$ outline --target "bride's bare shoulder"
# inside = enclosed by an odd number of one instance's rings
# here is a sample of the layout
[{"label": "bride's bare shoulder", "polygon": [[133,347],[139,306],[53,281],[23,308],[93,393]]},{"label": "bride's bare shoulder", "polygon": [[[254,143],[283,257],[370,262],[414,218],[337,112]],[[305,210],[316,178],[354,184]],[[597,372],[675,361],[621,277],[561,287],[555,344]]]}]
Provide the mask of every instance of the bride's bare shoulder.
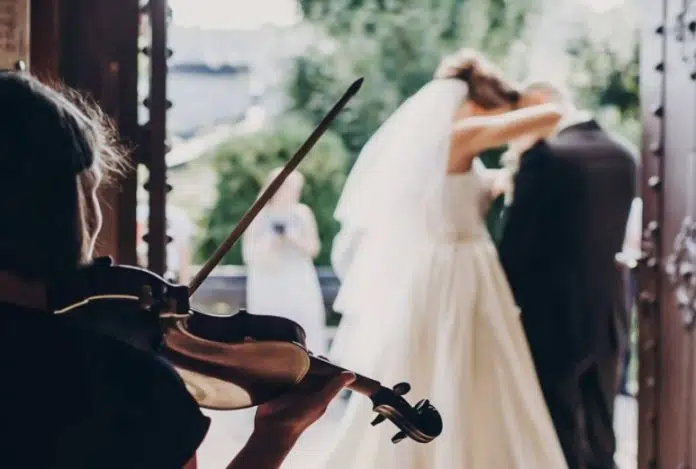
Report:
[{"label": "bride's bare shoulder", "polygon": [[451,132],[450,141],[447,173],[454,174],[468,172],[471,168],[472,162],[479,152],[471,144],[473,136],[466,133]]}]

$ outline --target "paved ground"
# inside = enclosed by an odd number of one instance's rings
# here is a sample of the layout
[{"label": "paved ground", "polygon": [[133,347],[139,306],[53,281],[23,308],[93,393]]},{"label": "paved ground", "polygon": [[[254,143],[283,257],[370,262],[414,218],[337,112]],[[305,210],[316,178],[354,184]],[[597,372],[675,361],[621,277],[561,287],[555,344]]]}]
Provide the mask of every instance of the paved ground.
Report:
[{"label": "paved ground", "polygon": [[624,397],[619,397],[616,402],[615,417],[615,429],[617,437],[617,453],[615,459],[620,469],[635,469],[637,465],[637,438],[638,434],[637,421],[637,403],[635,399]]},{"label": "paved ground", "polygon": [[[239,449],[251,431],[253,412],[248,411],[228,412],[206,411],[213,421],[210,432],[199,452],[198,460],[200,469],[222,469]],[[322,454],[323,444],[331,433],[343,410],[343,405],[339,402],[331,407],[320,421],[305,434],[282,469],[319,469],[317,459]],[[635,400],[619,396],[616,406],[616,430],[619,443],[616,459],[620,469],[635,469],[637,452],[636,443],[637,433]]]}]

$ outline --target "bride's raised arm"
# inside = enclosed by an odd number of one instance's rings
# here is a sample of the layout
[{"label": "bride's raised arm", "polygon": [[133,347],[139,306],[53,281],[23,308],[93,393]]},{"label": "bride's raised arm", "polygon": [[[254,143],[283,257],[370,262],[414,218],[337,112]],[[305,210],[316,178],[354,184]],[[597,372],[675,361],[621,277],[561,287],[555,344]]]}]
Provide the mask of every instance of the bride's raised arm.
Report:
[{"label": "bride's raised arm", "polygon": [[455,122],[452,131],[452,143],[453,151],[450,160],[450,167],[468,170],[474,155],[489,149],[499,147],[517,138],[527,135],[531,137],[535,136],[539,138],[550,133],[558,124],[562,116],[562,109],[555,103],[545,103],[495,115],[485,115],[468,117]]}]

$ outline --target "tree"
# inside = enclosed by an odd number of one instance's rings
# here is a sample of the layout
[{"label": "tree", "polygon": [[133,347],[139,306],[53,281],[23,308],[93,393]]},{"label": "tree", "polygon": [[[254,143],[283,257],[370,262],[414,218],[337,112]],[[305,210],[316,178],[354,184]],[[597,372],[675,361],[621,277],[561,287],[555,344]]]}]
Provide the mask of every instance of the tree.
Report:
[{"label": "tree", "polygon": [[[577,34],[568,42],[567,52],[571,58],[571,69],[569,77],[569,87],[576,92],[576,98],[583,107],[598,111],[598,117],[606,126],[618,132],[637,145],[640,139],[639,46],[640,35],[638,9],[631,1],[622,6],[607,12],[589,15],[582,23]],[[622,17],[621,33],[616,32],[615,17]]]},{"label": "tree", "polygon": [[[270,170],[285,163],[311,132],[313,127],[304,119],[296,115],[290,115],[282,118],[272,127],[251,135],[234,136],[219,146],[214,153],[215,168],[218,174],[217,192],[219,198],[204,218],[205,235],[198,245],[197,254],[198,260],[207,259],[224,239],[255,199]],[[333,212],[347,173],[348,154],[339,137],[328,130],[317,143],[298,169],[304,176],[306,181],[301,200],[313,209],[323,247],[315,263],[323,266],[329,263],[331,241],[339,228],[333,217]],[[238,243],[223,260],[223,264],[242,264],[241,247]]]},{"label": "tree", "polygon": [[[315,24],[327,36],[315,48],[296,60],[294,73],[289,80],[288,88],[293,110],[304,115],[315,125],[328,107],[349,83],[359,76],[365,77],[365,83],[346,111],[339,116],[334,126],[352,156],[351,165],[367,140],[401,103],[430,80],[442,56],[464,46],[477,48],[497,62],[504,63],[509,49],[524,36],[527,26],[533,22],[537,13],[538,0],[374,0],[299,0],[305,18]],[[496,201],[488,216],[489,229],[496,233],[502,201]],[[497,166],[501,150],[486,153],[483,159],[487,166]]]},{"label": "tree", "polygon": [[595,42],[586,37],[572,45],[575,73],[581,76],[573,88],[576,92],[578,100],[585,108],[598,110],[599,121],[611,129],[617,131],[636,145],[639,143],[640,135],[639,52],[639,44],[636,38],[633,53],[628,57],[623,57],[608,44]]},{"label": "tree", "polygon": [[529,20],[534,16],[537,0],[522,0],[514,2],[498,0],[299,0],[307,19],[324,31],[326,39],[305,55],[297,59],[288,87],[293,109],[305,115],[314,123],[320,119],[324,111],[346,86],[358,76],[365,76],[365,85],[350,105],[348,110],[339,117],[335,127],[353,157],[384,120],[408,97],[430,80],[441,56],[465,45],[478,48],[494,59],[503,59],[511,45],[521,37]]}]

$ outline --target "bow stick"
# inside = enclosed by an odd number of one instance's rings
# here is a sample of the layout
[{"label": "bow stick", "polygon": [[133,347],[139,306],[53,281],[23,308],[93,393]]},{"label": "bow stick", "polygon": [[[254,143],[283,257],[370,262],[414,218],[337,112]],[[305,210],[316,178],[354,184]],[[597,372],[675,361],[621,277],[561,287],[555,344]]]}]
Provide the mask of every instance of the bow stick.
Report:
[{"label": "bow stick", "polygon": [[357,93],[363,82],[363,78],[359,78],[351,84],[342,96],[324,117],[307,139],[284,166],[280,173],[276,176],[268,186],[243,215],[235,227],[196,274],[189,284],[189,297],[193,295],[207,277],[240,238],[254,219],[273,196],[286,179],[313,147],[331,123],[342,110],[350,99]]}]

